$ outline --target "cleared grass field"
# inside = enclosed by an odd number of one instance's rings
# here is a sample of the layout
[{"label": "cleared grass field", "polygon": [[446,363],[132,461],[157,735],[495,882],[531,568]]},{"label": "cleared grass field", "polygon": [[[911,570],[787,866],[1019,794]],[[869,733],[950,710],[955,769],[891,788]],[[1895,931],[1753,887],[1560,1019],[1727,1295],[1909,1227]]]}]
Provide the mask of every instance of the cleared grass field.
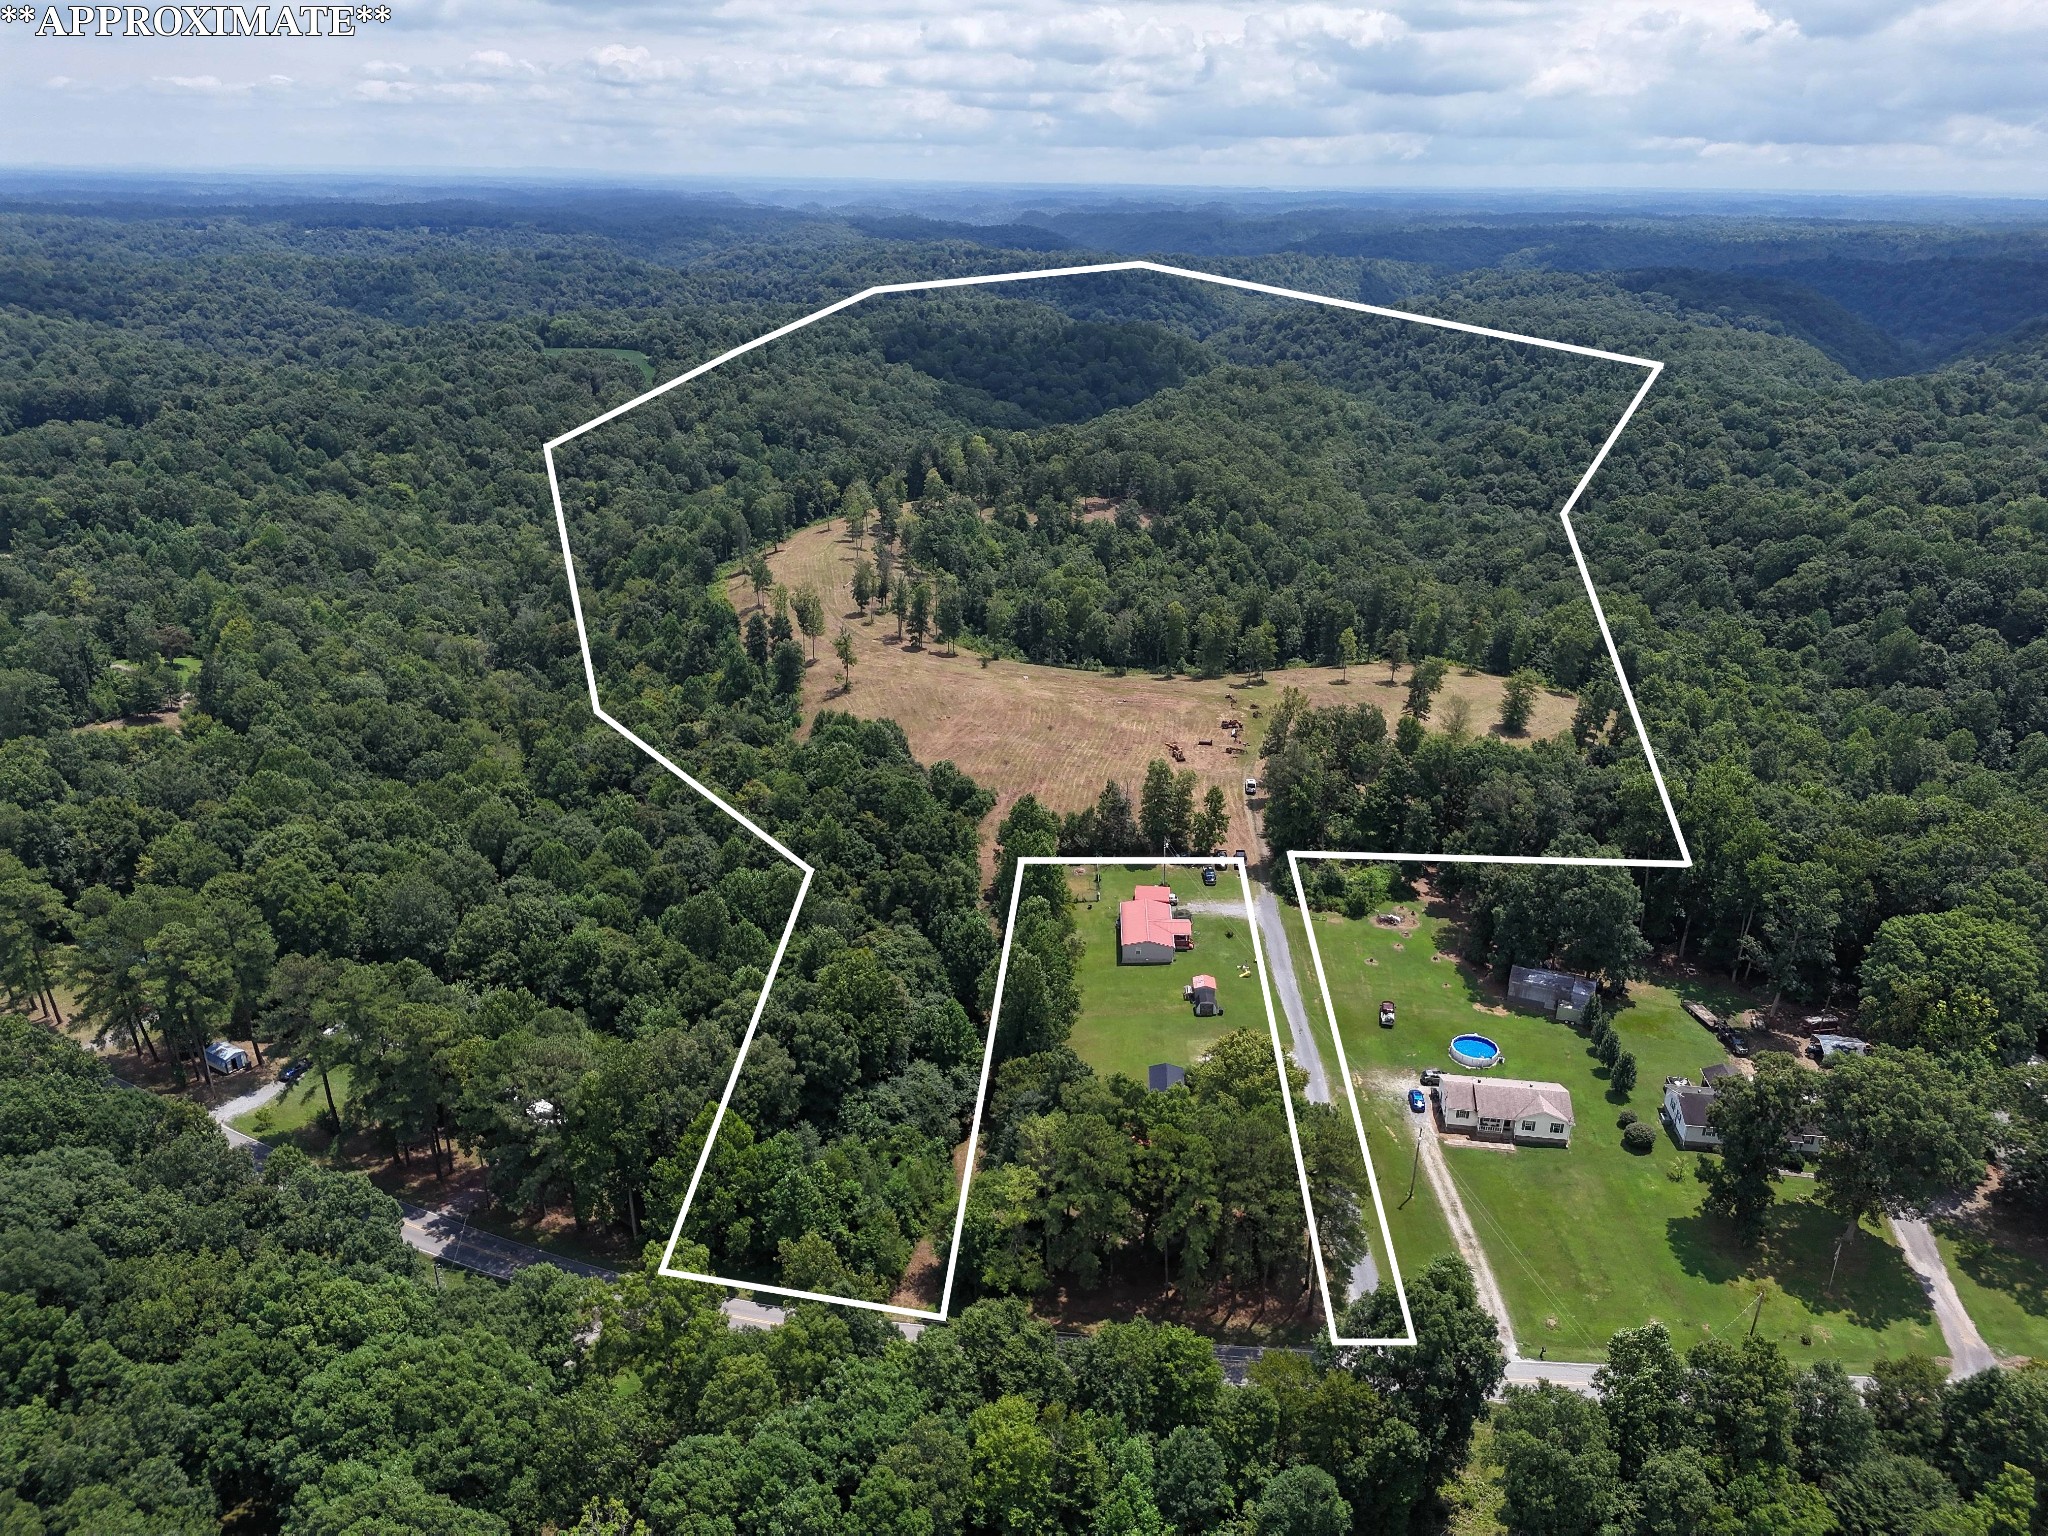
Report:
[{"label": "cleared grass field", "polygon": [[[1415,1276],[1435,1257],[1456,1255],[1456,1244],[1426,1176],[1420,1175],[1416,1161],[1416,1117],[1407,1110],[1400,1095],[1389,1092],[1372,1093],[1362,1081],[1358,1086],[1358,1098],[1371,1157],[1385,1208],[1394,1254],[1404,1276]],[[1336,1084],[1337,1062],[1314,973],[1300,910],[1283,902],[1281,909],[1300,990],[1340,1110],[1349,1117],[1349,1105]],[[1368,1215],[1368,1226],[1376,1249],[1380,1243],[1377,1228]]]},{"label": "cleared grass field", "polygon": [[[1243,1028],[1265,1034],[1268,1022],[1257,973],[1241,978],[1238,971],[1254,966],[1254,952],[1244,913],[1244,884],[1234,870],[1220,871],[1216,887],[1203,887],[1197,869],[1101,865],[1100,899],[1078,907],[1078,926],[1084,945],[1077,972],[1082,1010],[1069,1041],[1074,1051],[1101,1075],[1121,1073],[1143,1084],[1149,1065],[1162,1062],[1188,1068],[1222,1035]],[[1119,965],[1116,927],[1118,908],[1138,884],[1170,884],[1183,903],[1181,914],[1192,920],[1195,947],[1164,965]],[[1223,1016],[1197,1019],[1180,991],[1197,973],[1215,975]]]},{"label": "cleared grass field", "polygon": [[[1665,1076],[1698,1077],[1704,1065],[1725,1059],[1716,1040],[1681,1011],[1675,991],[1637,982],[1614,1027],[1639,1064],[1638,1084],[1626,1098],[1611,1095],[1605,1069],[1571,1027],[1529,1012],[1508,1011],[1499,990],[1437,947],[1449,914],[1412,902],[1387,905],[1405,916],[1399,931],[1322,912],[1314,924],[1350,1066],[1377,1099],[1392,1104],[1426,1065],[1458,1072],[1447,1046],[1454,1033],[1476,1029],[1500,1043],[1506,1059],[1491,1075],[1559,1081],[1571,1091],[1576,1124],[1570,1148],[1502,1151],[1444,1137],[1445,1157],[1505,1294],[1522,1347],[1564,1359],[1599,1359],[1612,1332],[1656,1318],[1682,1343],[1750,1327],[1779,1342],[1795,1360],[1830,1358],[1860,1370],[1882,1355],[1943,1352],[1941,1337],[1916,1280],[1888,1240],[1868,1228],[1844,1248],[1838,1272],[1829,1279],[1840,1222],[1814,1202],[1811,1180],[1787,1179],[1767,1239],[1757,1251],[1743,1248],[1725,1225],[1702,1214],[1695,1154],[1682,1152],[1664,1135],[1646,1157],[1624,1151],[1616,1121],[1623,1108],[1655,1124]],[[1392,1031],[1377,1028],[1377,1001],[1395,1000],[1399,1021]]]},{"label": "cleared grass field", "polygon": [[[1061,813],[1091,804],[1107,779],[1116,778],[1135,796],[1148,760],[1168,757],[1167,743],[1178,743],[1202,785],[1220,784],[1233,811],[1226,848],[1255,848],[1242,780],[1259,774],[1257,751],[1264,724],[1251,710],[1269,711],[1287,687],[1300,688],[1317,707],[1374,702],[1393,720],[1405,699],[1406,671],[1392,684],[1385,664],[1356,665],[1346,683],[1334,669],[1298,667],[1272,673],[1262,686],[1227,680],[1161,679],[1138,670],[1124,675],[983,659],[965,650],[954,656],[935,644],[917,650],[897,641],[893,616],[861,618],[850,595],[853,565],[872,548],[854,546],[835,522],[802,529],[768,560],[776,580],[792,589],[809,586],[825,599],[827,628],[803,687],[806,712],[823,706],[899,722],[920,762],[951,761],[997,795],[992,827],[1025,792]],[[1431,725],[1442,728],[1456,700],[1463,700],[1472,731],[1487,731],[1498,718],[1504,679],[1452,670],[1437,700]],[[1572,695],[1539,694],[1524,743],[1566,730],[1577,704]],[[841,693],[830,641],[842,626],[853,636],[857,658],[850,692]],[[733,576],[727,590],[740,614],[751,612],[755,595],[745,576]],[[1218,722],[1228,716],[1246,721],[1245,750],[1236,756]]]},{"label": "cleared grass field", "polygon": [[2048,1361],[2048,1234],[2021,1234],[2004,1225],[1952,1222],[1935,1224],[1936,1238],[1961,1300],[1988,1345],[2003,1357]]}]

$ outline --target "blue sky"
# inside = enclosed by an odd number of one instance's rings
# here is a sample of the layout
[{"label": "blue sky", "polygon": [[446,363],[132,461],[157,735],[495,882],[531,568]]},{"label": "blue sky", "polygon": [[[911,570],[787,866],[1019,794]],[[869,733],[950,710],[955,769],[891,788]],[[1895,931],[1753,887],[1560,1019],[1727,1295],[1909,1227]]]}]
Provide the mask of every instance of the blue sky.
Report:
[{"label": "blue sky", "polygon": [[1298,186],[1762,188],[2048,194],[2048,5],[2039,0],[1609,0],[1434,0],[1386,5],[1176,3],[959,5],[907,0],[584,5],[530,1],[392,0],[392,19],[344,38],[36,37],[34,23],[0,24],[0,91],[10,107],[5,162],[22,166],[596,172],[625,177],[697,175]]}]

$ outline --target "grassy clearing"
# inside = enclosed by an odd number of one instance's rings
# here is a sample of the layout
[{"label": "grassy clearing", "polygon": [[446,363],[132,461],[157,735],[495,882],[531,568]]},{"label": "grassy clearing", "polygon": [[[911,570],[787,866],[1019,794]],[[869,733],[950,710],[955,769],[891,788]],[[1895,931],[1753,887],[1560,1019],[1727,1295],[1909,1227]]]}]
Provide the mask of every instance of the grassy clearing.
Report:
[{"label": "grassy clearing", "polygon": [[[1239,1029],[1267,1030],[1267,1018],[1257,974],[1240,978],[1239,969],[1253,967],[1253,947],[1243,911],[1244,887],[1234,870],[1220,873],[1216,887],[1203,887],[1196,868],[1142,868],[1102,865],[1101,899],[1078,909],[1083,947],[1077,971],[1082,1010],[1070,1040],[1071,1047],[1100,1074],[1121,1073],[1143,1083],[1151,1063],[1193,1064],[1221,1035]],[[1165,965],[1119,965],[1116,926],[1119,905],[1140,884],[1170,883],[1183,903],[1232,907],[1232,912],[1184,911],[1192,920],[1196,947]],[[1217,1018],[1196,1018],[1180,990],[1197,973],[1214,974],[1224,1014]]]},{"label": "grassy clearing", "polygon": [[[231,1120],[232,1128],[268,1142],[294,1141],[312,1150],[324,1150],[330,1137],[322,1123],[328,1109],[320,1075],[312,1072],[271,1102]],[[332,1069],[328,1075],[337,1108],[346,1105],[349,1089],[349,1068],[345,1064]]]},{"label": "grassy clearing", "polygon": [[2002,1356],[2048,1361],[2048,1243],[2037,1233],[2029,1238],[2000,1230],[1994,1223],[1938,1223],[1935,1236],[1961,1299],[1986,1342]]},{"label": "grassy clearing", "polygon": [[[1406,670],[1391,684],[1384,664],[1352,667],[1348,682],[1337,669],[1301,666],[1274,671],[1257,686],[1236,677],[1162,679],[1138,670],[1124,675],[984,658],[931,643],[920,649],[899,642],[893,617],[862,617],[851,598],[851,574],[858,558],[873,558],[872,542],[856,547],[836,520],[799,530],[767,558],[776,581],[794,590],[809,586],[825,600],[828,627],[802,688],[806,711],[825,707],[898,722],[920,762],[951,761],[997,795],[990,827],[1027,791],[1060,813],[1092,804],[1107,779],[1116,778],[1135,796],[1147,761],[1168,756],[1167,743],[1178,744],[1204,795],[1211,783],[1223,787],[1232,816],[1224,847],[1250,850],[1257,845],[1242,781],[1261,772],[1256,755],[1268,715],[1287,687],[1300,688],[1317,707],[1374,702],[1392,719],[1405,699]],[[1498,716],[1505,679],[1451,669],[1430,724],[1442,729],[1460,698],[1472,731],[1485,732]],[[1524,744],[1568,729],[1577,700],[1546,692],[1538,700]],[[852,636],[856,657],[850,692],[841,693],[830,641],[842,626]],[[754,590],[742,572],[726,578],[727,596],[743,618],[754,609]],[[1242,719],[1246,729],[1241,752],[1218,724],[1225,717]],[[985,875],[993,870],[992,838],[984,840]]]},{"label": "grassy clearing", "polygon": [[[1764,1244],[1753,1253],[1699,1209],[1703,1189],[1691,1174],[1697,1158],[1662,1139],[1647,1157],[1623,1151],[1616,1119],[1624,1108],[1655,1123],[1665,1076],[1698,1077],[1703,1066],[1724,1059],[1717,1041],[1683,1013],[1674,990],[1638,983],[1614,1025],[1640,1067],[1633,1093],[1615,1096],[1585,1040],[1566,1025],[1505,1007],[1499,990],[1437,946],[1452,942],[1444,909],[1411,902],[1389,906],[1405,915],[1401,931],[1317,913],[1316,929],[1350,1066],[1379,1100],[1393,1100],[1426,1065],[1458,1070],[1447,1054],[1451,1036],[1474,1028],[1498,1041],[1506,1057],[1497,1074],[1561,1082],[1571,1091],[1577,1126],[1570,1149],[1486,1150],[1446,1137],[1448,1163],[1502,1287],[1525,1350],[1544,1346],[1560,1358],[1598,1359],[1614,1330],[1661,1319],[1682,1343],[1751,1325],[1799,1359],[1832,1358],[1861,1369],[1881,1355],[1941,1351],[1940,1336],[1916,1281],[1893,1247],[1873,1230],[1848,1244],[1830,1281],[1839,1223],[1815,1203],[1811,1181],[1788,1180]],[[1393,1031],[1376,1027],[1380,998],[1396,1000],[1400,1020]]]}]

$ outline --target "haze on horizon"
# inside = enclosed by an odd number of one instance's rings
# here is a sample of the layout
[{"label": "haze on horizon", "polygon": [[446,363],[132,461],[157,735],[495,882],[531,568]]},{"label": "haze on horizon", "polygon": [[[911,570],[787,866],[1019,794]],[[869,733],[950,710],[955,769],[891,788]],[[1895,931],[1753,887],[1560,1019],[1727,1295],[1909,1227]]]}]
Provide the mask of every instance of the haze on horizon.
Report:
[{"label": "haze on horizon", "polygon": [[0,25],[0,88],[14,110],[5,161],[17,168],[578,174],[1305,188],[1664,188],[2048,195],[2048,116],[2038,84],[2048,63],[2048,8],[2018,0],[1404,0],[1383,6],[1007,1],[963,10],[931,0],[858,7],[843,0],[727,0],[675,12],[649,5],[402,0],[351,38],[41,37],[34,21]]}]

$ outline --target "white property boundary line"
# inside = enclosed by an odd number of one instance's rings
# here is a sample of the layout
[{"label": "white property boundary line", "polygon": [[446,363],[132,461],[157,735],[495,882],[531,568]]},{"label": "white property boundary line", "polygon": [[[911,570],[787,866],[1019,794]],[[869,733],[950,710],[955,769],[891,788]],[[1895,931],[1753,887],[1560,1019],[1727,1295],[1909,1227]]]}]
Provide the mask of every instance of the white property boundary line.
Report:
[{"label": "white property boundary line", "polygon": [[[971,1169],[964,1178],[946,1289],[937,1312],[675,1269],[672,1259],[814,875],[813,866],[606,711],[601,702],[561,493],[555,451],[585,434],[723,365],[873,297],[1122,272],[1147,272],[1641,368],[1646,376],[1571,492],[1559,516],[1680,854],[1676,860],[1406,853],[1289,854],[1291,868],[1300,856],[1364,858],[1394,861],[1602,865],[1649,868],[1690,868],[1693,861],[1572,524],[1570,515],[1664,368],[1660,361],[1468,323],[1142,260],[873,285],[741,344],[545,442],[543,452],[592,714],[802,872],[800,886],[704,1141],[658,1269],[664,1275],[777,1296],[857,1307],[920,1321],[945,1321]],[[1311,923],[1310,944],[1334,1032],[1334,1016]],[[1347,1070],[1346,1082],[1362,1147],[1366,1138]],[[1388,1252],[1406,1320],[1407,1304],[1389,1242]],[[1317,1264],[1328,1308],[1328,1290],[1318,1243]],[[984,1091],[990,1061],[985,1050]]]}]

